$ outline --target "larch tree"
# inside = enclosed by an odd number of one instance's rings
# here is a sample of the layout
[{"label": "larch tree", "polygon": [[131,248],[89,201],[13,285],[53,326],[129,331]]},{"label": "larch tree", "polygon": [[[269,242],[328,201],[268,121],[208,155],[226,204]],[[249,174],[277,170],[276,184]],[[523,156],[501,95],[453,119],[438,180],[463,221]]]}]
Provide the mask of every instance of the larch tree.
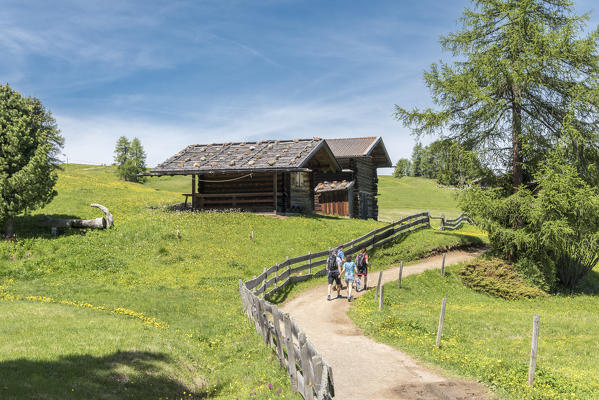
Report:
[{"label": "larch tree", "polygon": [[59,164],[57,157],[63,145],[64,141],[52,115],[41,103],[38,98],[24,97],[8,85],[0,85],[0,220],[4,223],[6,236],[12,236],[14,217],[22,213],[26,213],[38,208],[42,207],[51,201],[57,193],[54,188],[58,178],[57,171]]},{"label": "larch tree", "polygon": [[114,152],[114,159],[117,166],[117,174],[122,179],[133,182],[144,182],[144,177],[138,175],[146,171],[146,154],[138,138],[129,141],[126,137],[122,136],[118,140]]},{"label": "larch tree", "polygon": [[599,80],[598,29],[585,35],[584,30],[588,15],[575,16],[572,0],[473,0],[471,8],[465,9],[461,18],[461,29],[440,39],[442,47],[451,52],[455,61],[434,63],[424,75],[424,80],[431,92],[433,101],[439,109],[406,109],[396,105],[395,117],[411,128],[416,135],[431,134],[458,140],[466,149],[479,149],[489,166],[501,169],[510,174],[514,189],[530,179],[551,149],[560,141],[569,145],[571,161],[583,176],[589,164],[599,165]]}]

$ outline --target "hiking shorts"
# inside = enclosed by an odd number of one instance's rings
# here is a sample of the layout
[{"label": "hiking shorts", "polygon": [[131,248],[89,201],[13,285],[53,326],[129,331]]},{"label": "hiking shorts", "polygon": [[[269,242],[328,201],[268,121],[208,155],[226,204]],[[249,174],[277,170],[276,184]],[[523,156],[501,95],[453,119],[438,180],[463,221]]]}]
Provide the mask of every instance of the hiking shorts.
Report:
[{"label": "hiking shorts", "polygon": [[340,274],[336,271],[337,272],[330,272],[328,275],[328,283],[331,284],[336,283],[337,285],[341,285],[341,281],[339,275]]},{"label": "hiking shorts", "polygon": [[366,267],[362,269],[358,269],[357,275],[360,276],[367,276],[368,271],[367,268],[368,267]]}]

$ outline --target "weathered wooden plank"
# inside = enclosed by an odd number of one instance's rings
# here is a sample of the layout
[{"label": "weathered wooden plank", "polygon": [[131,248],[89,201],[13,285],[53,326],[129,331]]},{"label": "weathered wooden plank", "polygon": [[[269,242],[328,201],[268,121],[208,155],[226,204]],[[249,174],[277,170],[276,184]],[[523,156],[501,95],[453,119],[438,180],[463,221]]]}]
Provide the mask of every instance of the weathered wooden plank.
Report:
[{"label": "weathered wooden plank", "polygon": [[446,298],[443,298],[442,303],[439,322],[438,326],[438,330],[436,340],[436,347],[440,348],[444,319],[445,312],[446,306]]},{"label": "weathered wooden plank", "polygon": [[266,270],[266,276],[274,274],[277,271],[281,268],[279,264],[277,264],[272,266]]},{"label": "weathered wooden plank", "polygon": [[274,277],[264,282],[264,284],[265,290],[266,290],[276,282],[277,278],[278,277]]},{"label": "weathered wooden plank", "polygon": [[312,262],[312,268],[322,265],[326,265],[327,260],[325,259],[321,260],[315,261]]},{"label": "weathered wooden plank", "polygon": [[286,279],[291,275],[291,271],[290,269],[286,269],[286,270],[280,273],[278,277],[279,281],[282,281]]},{"label": "weathered wooden plank", "polygon": [[313,378],[313,373],[311,363],[311,359],[306,341],[306,336],[302,331],[299,336],[300,353],[302,373],[303,377],[304,389],[304,398],[307,400],[313,400],[313,390],[312,386]]},{"label": "weathered wooden plank", "polygon": [[274,335],[276,340],[276,353],[279,359],[281,367],[285,367],[285,357],[283,349],[283,336],[281,332],[280,321],[281,323],[282,315],[280,311],[279,311],[277,307],[273,305],[272,313],[273,317],[273,323],[275,331]]},{"label": "weathered wooden plank", "polygon": [[293,274],[303,271],[310,268],[310,264],[304,264],[290,269],[290,273]]},{"label": "weathered wooden plank", "polygon": [[296,392],[298,388],[298,381],[296,373],[296,363],[295,348],[293,340],[292,323],[290,316],[287,314],[284,315],[285,331],[285,341],[287,349],[288,359],[288,374],[290,378],[290,382],[292,391]]},{"label": "weathered wooden plank", "polygon": [[326,250],[319,252],[311,254],[313,259],[322,257],[327,256],[328,256],[329,252],[328,250]]},{"label": "weathered wooden plank", "polygon": [[313,276],[316,277],[323,276],[327,275],[328,272],[327,272],[326,268],[323,268],[323,269],[315,273],[313,273]]},{"label": "weathered wooden plank", "polygon": [[290,258],[288,261],[289,265],[291,265],[308,260],[310,256],[309,254],[301,256]]},{"label": "weathered wooden plank", "polygon": [[529,366],[528,381],[528,386],[533,386],[535,370],[536,366],[536,361],[538,349],[538,345],[539,327],[540,318],[538,314],[536,314],[533,319],[533,331],[531,349],[531,353]]},{"label": "weathered wooden plank", "polygon": [[313,384],[314,390],[317,394],[317,398],[321,389],[322,383],[323,363],[322,358],[320,354],[314,354],[311,361],[313,373]]}]

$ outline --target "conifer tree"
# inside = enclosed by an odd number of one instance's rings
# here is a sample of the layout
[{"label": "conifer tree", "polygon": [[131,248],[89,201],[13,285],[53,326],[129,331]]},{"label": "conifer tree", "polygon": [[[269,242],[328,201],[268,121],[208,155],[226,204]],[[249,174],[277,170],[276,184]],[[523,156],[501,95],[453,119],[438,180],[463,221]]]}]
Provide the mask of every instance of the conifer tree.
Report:
[{"label": "conifer tree", "polygon": [[[469,149],[480,149],[492,167],[503,166],[511,175],[513,187],[517,187],[532,176],[553,146],[560,140],[569,144],[574,162],[580,171],[590,162],[598,164],[599,100],[598,90],[599,82],[598,30],[582,35],[588,15],[575,16],[572,0],[472,0],[472,7],[465,10],[461,18],[462,27],[459,31],[441,38],[441,46],[451,53],[456,62],[432,64],[424,76],[425,82],[431,91],[433,101],[440,109],[409,110],[396,106],[395,117],[412,128],[414,134],[438,134],[446,138],[454,138]],[[566,118],[573,129],[563,129]]]},{"label": "conifer tree", "polygon": [[56,194],[54,186],[58,178],[57,171],[59,162],[57,156],[63,145],[63,139],[52,115],[41,103],[38,98],[24,97],[8,85],[0,85],[0,220],[5,226],[5,234],[10,237],[13,233],[13,225],[14,217],[24,212],[29,212],[50,202]]},{"label": "conifer tree", "polygon": [[134,138],[131,142],[126,137],[122,136],[118,140],[115,149],[114,159],[117,166],[117,175],[124,180],[134,182],[142,182],[146,179],[138,175],[146,171],[146,155],[142,145],[138,138]]}]

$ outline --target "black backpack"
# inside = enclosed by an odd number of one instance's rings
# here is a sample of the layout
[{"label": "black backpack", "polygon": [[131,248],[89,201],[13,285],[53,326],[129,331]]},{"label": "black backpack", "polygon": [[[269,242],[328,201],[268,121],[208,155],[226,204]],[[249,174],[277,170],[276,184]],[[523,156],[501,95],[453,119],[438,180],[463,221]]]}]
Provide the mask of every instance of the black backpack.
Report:
[{"label": "black backpack", "polygon": [[336,271],[338,270],[337,263],[337,257],[332,253],[330,253],[328,258],[327,261],[327,269],[330,271],[328,272]]},{"label": "black backpack", "polygon": [[362,270],[367,267],[366,266],[365,257],[364,253],[359,253],[356,258],[356,264],[359,269]]}]

